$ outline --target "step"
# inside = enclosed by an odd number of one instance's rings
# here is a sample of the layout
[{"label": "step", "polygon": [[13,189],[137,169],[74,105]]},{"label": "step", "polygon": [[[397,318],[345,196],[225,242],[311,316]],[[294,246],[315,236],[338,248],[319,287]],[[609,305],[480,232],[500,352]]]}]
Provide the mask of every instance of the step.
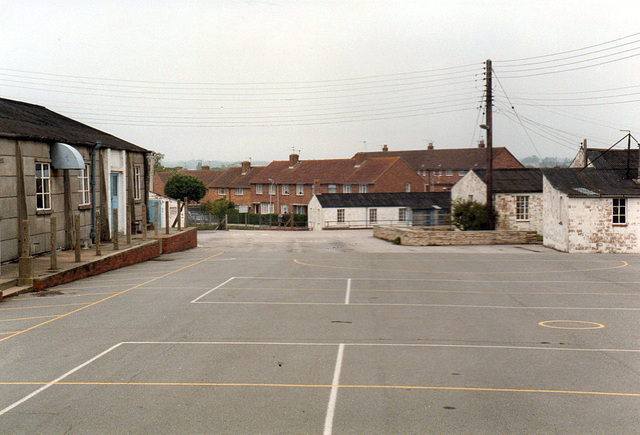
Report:
[{"label": "step", "polygon": [[8,279],[1,279],[0,277],[0,291],[6,289],[16,286],[17,286],[18,282],[18,278]]},{"label": "step", "polygon": [[13,296],[23,293],[29,292],[33,290],[33,286],[31,285],[23,285],[21,286],[15,285],[11,287],[10,287],[0,290],[0,302],[3,298]]}]

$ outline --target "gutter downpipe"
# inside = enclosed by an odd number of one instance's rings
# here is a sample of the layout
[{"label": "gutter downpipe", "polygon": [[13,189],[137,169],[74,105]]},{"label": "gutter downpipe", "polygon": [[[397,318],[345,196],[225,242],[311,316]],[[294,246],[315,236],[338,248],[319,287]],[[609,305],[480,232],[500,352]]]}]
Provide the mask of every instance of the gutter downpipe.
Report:
[{"label": "gutter downpipe", "polygon": [[97,151],[101,148],[102,144],[101,141],[97,141],[91,152],[91,178],[90,182],[91,186],[91,213],[92,225],[90,235],[92,242],[95,243],[96,231],[96,157]]}]

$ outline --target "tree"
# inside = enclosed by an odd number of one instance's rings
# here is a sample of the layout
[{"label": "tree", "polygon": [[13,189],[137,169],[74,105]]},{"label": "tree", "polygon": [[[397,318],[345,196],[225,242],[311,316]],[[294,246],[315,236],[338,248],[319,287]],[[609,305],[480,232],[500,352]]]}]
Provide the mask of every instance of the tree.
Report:
[{"label": "tree", "polygon": [[225,216],[229,210],[235,208],[234,203],[225,199],[220,199],[213,201],[208,201],[202,204],[201,204],[200,208],[202,212],[213,214],[216,218],[218,222],[218,229],[225,229]]},{"label": "tree", "polygon": [[[487,224],[486,205],[472,200],[463,200],[459,199],[452,202],[452,222],[454,226],[462,230],[482,230],[487,229]],[[494,217],[497,217],[497,215],[494,210]]]},{"label": "tree", "polygon": [[201,180],[194,176],[178,173],[176,173],[168,179],[165,185],[165,194],[171,198],[183,200],[185,197],[192,201],[197,202],[205,196],[207,189],[203,182]]}]

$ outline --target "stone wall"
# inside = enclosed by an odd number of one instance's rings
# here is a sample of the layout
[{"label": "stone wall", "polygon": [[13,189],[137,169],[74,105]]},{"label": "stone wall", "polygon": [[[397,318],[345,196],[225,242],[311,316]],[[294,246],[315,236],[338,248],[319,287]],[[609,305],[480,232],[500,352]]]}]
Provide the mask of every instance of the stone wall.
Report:
[{"label": "stone wall", "polygon": [[537,243],[537,236],[535,231],[437,231],[412,228],[403,228],[376,226],[374,229],[374,237],[389,241],[393,241],[399,237],[402,245],[417,246],[438,246],[461,245],[483,245],[506,244],[520,244]]}]

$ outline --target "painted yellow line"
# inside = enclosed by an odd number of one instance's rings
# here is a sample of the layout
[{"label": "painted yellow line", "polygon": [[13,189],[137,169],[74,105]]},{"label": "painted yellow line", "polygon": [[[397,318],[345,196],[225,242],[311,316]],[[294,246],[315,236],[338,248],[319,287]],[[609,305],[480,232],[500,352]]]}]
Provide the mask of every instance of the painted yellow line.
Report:
[{"label": "painted yellow line", "polygon": [[[550,320],[548,321],[539,322],[538,325],[545,327],[556,329],[577,330],[590,330],[606,328],[604,327],[606,326],[600,323],[586,321],[564,320]],[[570,327],[554,326],[549,323],[569,323],[574,324],[591,325],[589,326],[582,326]]]},{"label": "painted yellow line", "polygon": [[4,319],[0,320],[0,322],[7,322],[25,320],[29,320],[47,318],[59,317],[59,315],[48,315],[46,316],[40,316],[28,317],[18,318]]},{"label": "painted yellow line", "polygon": [[[25,297],[21,298],[21,300],[32,300],[36,299],[41,300],[44,298],[51,298],[55,297],[56,299],[61,298],[65,298],[91,296],[113,294],[117,292],[96,292],[92,293],[72,294],[59,294],[55,293],[55,291],[49,294],[45,291],[41,295],[37,296],[33,296]],[[70,290],[68,289],[62,289],[61,291]],[[102,286],[105,287],[113,287],[111,286]],[[77,288],[72,289],[77,291]]]},{"label": "painted yellow line", "polygon": [[0,335],[14,334],[17,331],[13,331],[11,332],[0,332]]},{"label": "painted yellow line", "polygon": [[167,273],[131,287],[122,291],[116,293],[92,303],[83,306],[75,310],[38,324],[24,330],[0,339],[1,342],[37,328],[81,311],[85,309],[96,305],[140,287],[144,285],[179,272],[204,262],[212,258],[222,255],[225,252],[221,252],[191,264]]},{"label": "painted yellow line", "polygon": [[84,302],[86,303],[75,303],[67,304],[45,305],[40,305],[32,306],[18,307],[4,308],[0,308],[0,311],[24,310],[31,309],[48,308],[65,307],[74,306],[85,305],[88,303]]},{"label": "painted yellow line", "polygon": [[305,266],[323,268],[346,270],[350,270],[365,271],[369,272],[373,271],[384,272],[411,273],[435,274],[439,275],[444,274],[450,274],[461,275],[465,274],[482,275],[495,275],[518,274],[537,274],[560,273],[569,273],[595,271],[610,270],[621,268],[628,266],[628,262],[620,260],[621,265],[609,267],[601,268],[566,270],[523,271],[495,272],[450,271],[452,272],[443,272],[431,270],[415,270],[387,269],[367,268],[363,268],[339,266],[335,266],[319,264],[305,263],[294,259],[293,262],[300,265]]},{"label": "painted yellow line", "polygon": [[[383,293],[387,292],[392,293],[442,293],[465,294],[486,294],[491,295],[495,294],[512,295],[578,295],[615,296],[636,296],[640,297],[640,292],[636,293],[619,293],[597,292],[543,292],[545,291],[534,292],[489,291],[457,290],[431,290],[409,289],[364,289],[352,288],[351,292],[378,292]],[[223,287],[219,290],[248,290],[271,291],[340,291],[344,292],[344,288],[337,289],[329,288],[295,288],[289,289],[277,287]],[[175,287],[178,288],[196,288],[194,287]],[[156,287],[147,287],[151,289]]]},{"label": "painted yellow line", "polygon": [[[254,383],[231,383],[209,382],[57,382],[53,385],[68,386],[147,386],[190,387],[258,387],[287,388],[330,388],[353,389],[388,389],[421,390],[467,391],[488,392],[529,393],[580,395],[615,396],[632,397],[640,397],[640,393],[603,392],[599,391],[561,390],[535,389],[501,388],[473,387],[418,386],[414,385],[350,385],[296,384]],[[0,385],[47,385],[49,382],[0,382]]]}]

